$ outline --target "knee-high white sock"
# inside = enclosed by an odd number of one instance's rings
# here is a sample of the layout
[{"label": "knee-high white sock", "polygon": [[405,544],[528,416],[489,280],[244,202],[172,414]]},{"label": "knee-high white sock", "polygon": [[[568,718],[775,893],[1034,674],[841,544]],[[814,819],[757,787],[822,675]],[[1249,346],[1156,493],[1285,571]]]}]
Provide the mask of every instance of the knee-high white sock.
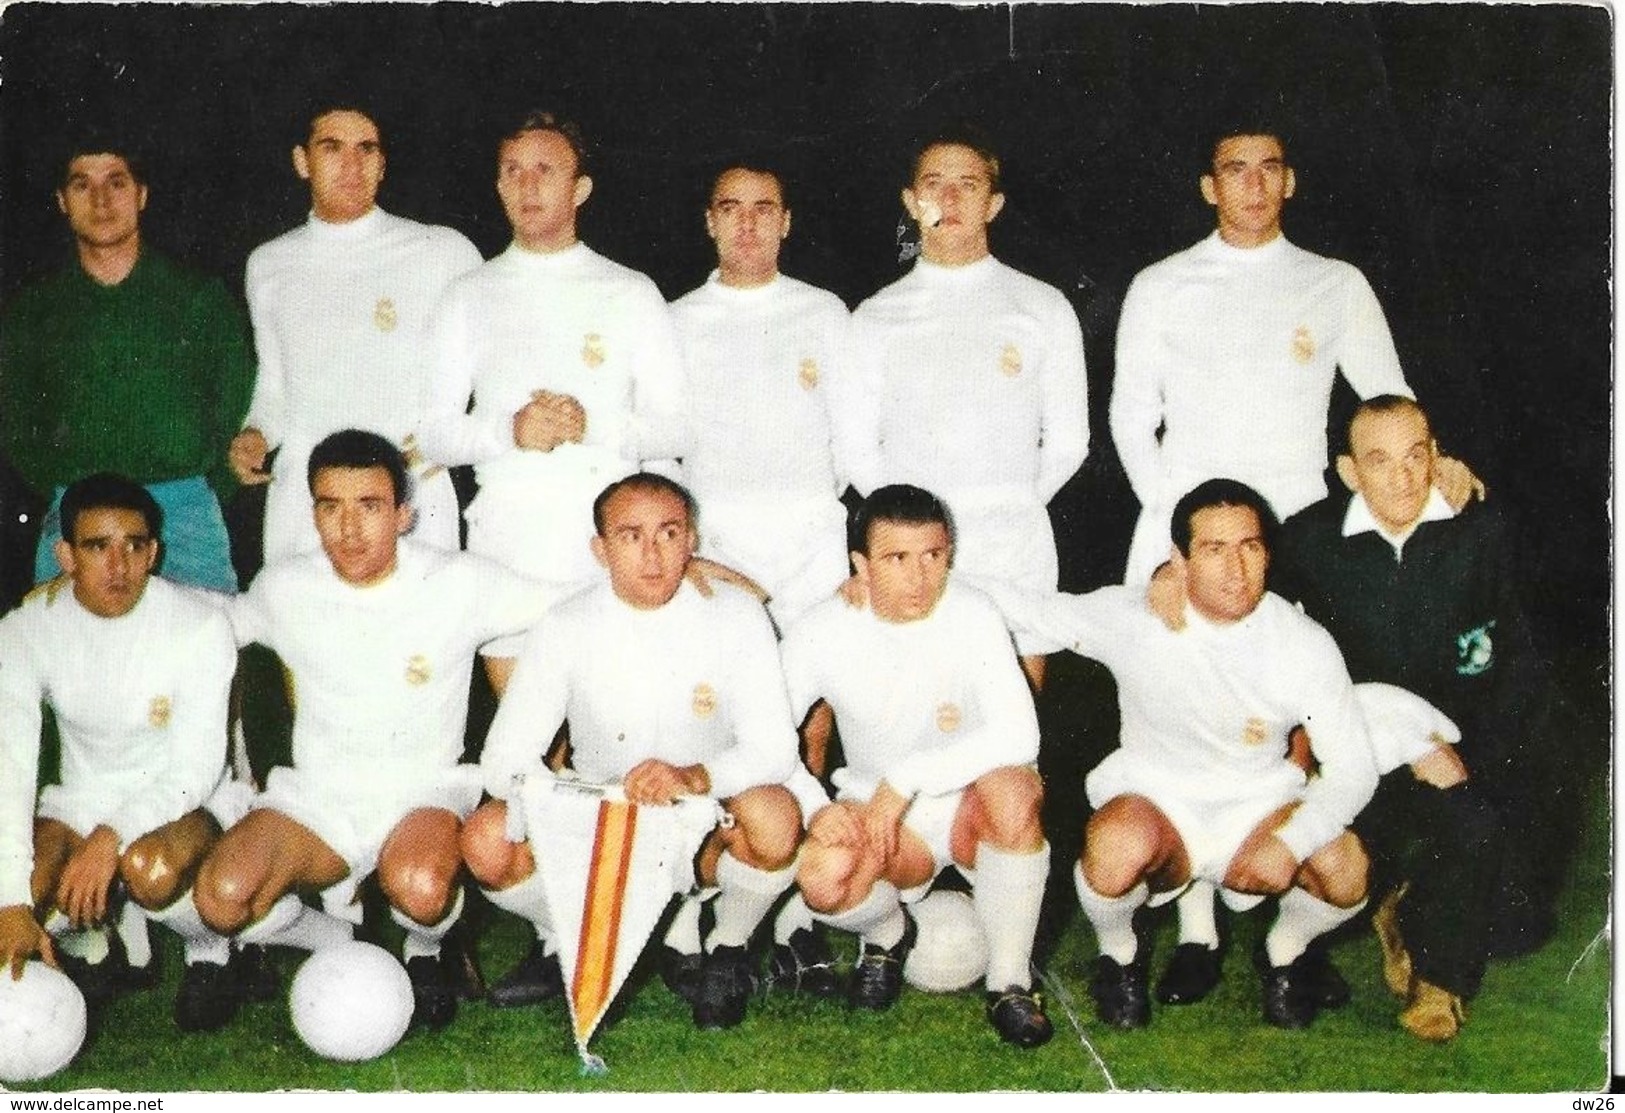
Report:
[{"label": "knee-high white sock", "polygon": [[1037,851],[1017,853],[1000,850],[983,843],[977,847],[977,879],[973,891],[973,903],[988,943],[987,989],[1000,992],[1011,986],[1031,988],[1031,957],[1049,865],[1049,845],[1046,841]]},{"label": "knee-high white sock", "polygon": [[812,930],[815,920],[798,890],[791,893],[776,917],[774,927],[774,942],[781,944],[788,944],[790,938],[796,931],[804,929]]},{"label": "knee-high white sock", "polygon": [[721,946],[745,947],[757,927],[770,911],[777,900],[795,881],[795,863],[774,872],[748,865],[726,850],[719,858],[716,871],[719,893],[714,908],[715,922],[707,942],[707,950],[712,951]]},{"label": "knee-high white sock", "polygon": [[109,930],[105,925],[80,929],[73,928],[68,917],[59,911],[53,911],[47,918],[43,929],[56,939],[58,949],[71,957],[78,958],[91,965],[96,965],[106,960],[111,950]]},{"label": "knee-high white sock", "polygon": [[704,901],[699,895],[690,893],[679,896],[677,907],[663,939],[665,945],[680,954],[689,955],[699,954],[703,949],[700,931],[700,918]]},{"label": "knee-high white sock", "polygon": [[540,871],[533,871],[530,875],[515,884],[504,889],[496,890],[482,888],[482,893],[496,906],[514,914],[532,924],[537,938],[544,945],[544,953],[552,953],[555,948],[552,937],[553,929]]},{"label": "knee-high white sock", "polygon": [[888,949],[900,942],[906,930],[906,917],[901,904],[898,890],[886,880],[877,880],[866,897],[851,909],[834,913],[814,913],[814,918],[839,929],[855,933],[866,943],[871,943]]},{"label": "knee-high white sock", "polygon": [[184,959],[187,965],[203,962],[218,965],[225,965],[231,956],[229,939],[208,927],[197,911],[191,891],[187,890],[176,900],[164,908],[146,913],[147,918],[168,928],[179,936],[183,942]]},{"label": "knee-high white sock", "polygon": [[116,928],[119,938],[123,945],[128,962],[132,967],[143,968],[149,965],[152,959],[152,950],[148,926],[148,911],[131,899],[126,899],[120,912]]},{"label": "knee-high white sock", "polygon": [[422,925],[400,910],[391,905],[390,913],[393,920],[406,930],[402,953],[403,962],[419,957],[438,957],[441,950],[441,941],[457,920],[464,908],[464,892],[458,885],[450,911],[434,925]]},{"label": "knee-high white sock", "polygon": [[1139,944],[1133,928],[1133,915],[1148,898],[1149,888],[1143,881],[1121,896],[1113,898],[1101,895],[1090,887],[1080,864],[1074,865],[1074,883],[1081,907],[1094,929],[1101,953],[1124,965],[1134,961]]},{"label": "knee-high white sock", "polygon": [[1219,944],[1215,904],[1215,887],[1209,882],[1198,879],[1192,881],[1185,892],[1177,899],[1179,930],[1179,942],[1184,943],[1196,943],[1215,950]]},{"label": "knee-high white sock", "polygon": [[1303,954],[1311,941],[1354,917],[1366,905],[1364,900],[1349,908],[1341,908],[1317,898],[1295,886],[1280,897],[1278,915],[1265,938],[1265,950],[1272,966],[1286,966]]},{"label": "knee-high white sock", "polygon": [[293,892],[282,896],[260,920],[248,925],[236,935],[239,943],[290,946],[311,952],[352,940],[354,936],[354,926],[323,911],[308,906]]}]

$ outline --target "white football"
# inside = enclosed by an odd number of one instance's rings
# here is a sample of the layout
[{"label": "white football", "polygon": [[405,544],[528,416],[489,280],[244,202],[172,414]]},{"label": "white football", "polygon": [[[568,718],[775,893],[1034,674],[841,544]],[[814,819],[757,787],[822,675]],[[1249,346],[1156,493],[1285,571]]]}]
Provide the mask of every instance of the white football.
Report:
[{"label": "white football", "polygon": [[917,941],[904,962],[904,978],[916,988],[931,992],[953,992],[965,989],[986,976],[988,957],[987,941],[970,896],[958,891],[938,890],[913,905],[910,910],[918,928]]},{"label": "white football", "polygon": [[82,1046],[86,1034],[87,1008],[80,990],[66,975],[36,959],[27,963],[20,980],[12,980],[9,969],[0,969],[0,1081],[11,1083],[38,1081],[56,1073],[68,1065]]},{"label": "white football", "polygon": [[316,951],[299,967],[290,989],[289,1006],[293,1027],[309,1049],[327,1059],[349,1062],[368,1061],[386,1053],[398,1043],[409,1026],[414,1006],[412,986],[404,967],[388,952],[370,943],[351,941]]}]

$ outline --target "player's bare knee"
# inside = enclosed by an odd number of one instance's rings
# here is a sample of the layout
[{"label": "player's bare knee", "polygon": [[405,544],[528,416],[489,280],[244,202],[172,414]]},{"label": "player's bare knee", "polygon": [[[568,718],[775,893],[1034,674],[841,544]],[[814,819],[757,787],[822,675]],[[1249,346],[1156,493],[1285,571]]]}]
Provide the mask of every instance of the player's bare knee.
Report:
[{"label": "player's bare knee", "polygon": [[796,882],[808,906],[817,912],[829,913],[840,909],[845,903],[850,880],[855,870],[856,858],[844,849],[821,845],[816,847],[809,843],[802,853],[798,866]]},{"label": "player's bare knee", "polygon": [[1318,898],[1339,907],[1351,907],[1366,897],[1369,869],[1369,858],[1354,832],[1346,831],[1310,856],[1301,872],[1301,883],[1306,890]]},{"label": "player's bare knee", "polygon": [[181,875],[159,840],[144,836],[132,843],[121,857],[119,863],[119,875],[124,882],[131,899],[145,909],[159,909],[173,903],[181,890]]},{"label": "player's bare knee", "polygon": [[976,802],[977,838],[999,849],[1022,852],[1036,849],[1044,840],[1041,819],[1043,792],[1042,781],[1035,771],[1025,767],[1005,767],[986,774],[972,785],[970,792]]},{"label": "player's bare knee", "polygon": [[793,795],[778,785],[743,793],[729,802],[729,809],[736,821],[727,845],[733,855],[753,867],[766,870],[781,870],[794,862],[802,835],[801,814]]},{"label": "player's bare knee", "polygon": [[414,861],[381,869],[379,879],[386,898],[392,906],[419,924],[432,925],[443,919],[449,910],[453,895],[456,870],[439,861]]},{"label": "player's bare knee", "polygon": [[517,845],[508,841],[506,826],[507,813],[505,803],[493,801],[476,810],[464,823],[459,838],[460,853],[470,872],[480,884],[489,887],[499,886],[512,867]]},{"label": "player's bare knee", "polygon": [[1151,872],[1157,856],[1157,842],[1154,830],[1145,825],[1135,808],[1112,810],[1109,804],[1092,818],[1086,830],[1082,859],[1085,876],[1091,887],[1104,896],[1115,897],[1128,892]]},{"label": "player's bare knee", "polygon": [[244,877],[229,868],[224,868],[212,858],[205,862],[199,873],[193,892],[194,901],[200,916],[211,929],[222,934],[232,934],[240,930],[254,919],[251,904],[256,890]]}]

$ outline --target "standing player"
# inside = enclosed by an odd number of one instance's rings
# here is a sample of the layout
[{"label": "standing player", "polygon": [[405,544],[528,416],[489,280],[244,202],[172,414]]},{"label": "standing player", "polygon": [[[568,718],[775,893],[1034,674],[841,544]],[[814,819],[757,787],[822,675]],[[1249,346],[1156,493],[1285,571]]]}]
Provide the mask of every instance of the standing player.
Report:
[{"label": "standing player", "polygon": [[[469,549],[533,576],[563,582],[590,576],[596,571],[579,538],[591,535],[591,502],[606,483],[637,470],[640,461],[678,456],[682,433],[681,378],[676,339],[667,307],[651,279],[599,255],[577,239],[577,211],[593,191],[579,128],[548,113],[532,113],[504,136],[499,145],[497,189],[515,237],[507,251],[453,284],[436,313],[432,336],[433,379],[429,411],[418,437],[426,455],[441,465],[474,464],[481,491],[468,510]],[[487,672],[499,694],[512,670],[519,641],[509,638],[486,648]]]},{"label": "standing player", "polygon": [[[241,814],[241,802],[225,778],[226,708],[236,657],[227,616],[203,594],[151,575],[159,558],[161,510],[145,487],[106,472],[70,483],[61,501],[62,534],[54,546],[64,576],[41,587],[0,623],[0,897],[0,961],[17,974],[29,953],[53,954],[45,932],[90,927],[118,916],[115,889],[122,884],[128,895],[124,918],[142,915],[171,927],[184,941],[186,968],[174,1007],[176,1025],[186,1031],[220,1029],[240,1004],[239,988],[229,970],[230,944],[203,924],[188,892],[200,860],[226,824]],[[69,966],[93,999],[116,987],[116,981],[152,985],[151,955],[146,953],[133,971],[116,958]],[[36,795],[43,705],[53,710],[61,736],[61,778]]]},{"label": "standing player", "polygon": [[682,796],[715,796],[734,819],[711,834],[698,857],[697,880],[716,889],[714,926],[690,998],[696,1027],[728,1028],[743,1020],[752,981],[746,953],[751,934],[790,885],[803,823],[795,796],[781,784],[795,767],[796,744],[772,627],[758,602],[729,587],[707,599],[683,580],[696,544],[693,501],[685,489],[659,474],[638,473],[608,486],[593,504],[596,528],[589,551],[609,572],[608,580],[562,603],[545,617],[527,642],[485,745],[481,763],[487,788],[495,798],[471,818],[463,836],[464,859],[493,902],[536,925],[537,940],[520,969],[559,988],[556,958],[547,955],[549,914],[535,856],[547,847],[507,841],[507,812],[523,779],[554,776],[542,759],[560,725],[569,721],[571,766],[584,781],[621,783],[633,804],[667,804]]},{"label": "standing player", "polygon": [[[1053,591],[1059,566],[1046,505],[1084,462],[1088,441],[1087,388],[1082,332],[1072,307],[1058,290],[1007,266],[989,254],[988,227],[1004,206],[999,159],[981,135],[968,131],[941,134],[918,149],[902,202],[921,228],[922,257],[907,275],[864,302],[853,315],[850,365],[861,400],[857,406],[862,456],[851,463],[853,486],[862,494],[888,483],[911,483],[938,493],[954,513],[960,569],[966,574],[1004,579],[1031,591]],[[1042,685],[1045,646],[1018,640],[1024,668],[1035,687]]]},{"label": "standing player", "polygon": [[291,767],[274,768],[249,814],[220,839],[200,870],[195,898],[207,924],[247,942],[316,948],[350,936],[352,926],[305,906],[294,890],[320,890],[329,914],[358,922],[357,885],[376,869],[393,917],[406,931],[404,955],[417,1000],[414,1022],[440,1029],[454,1018],[457,1004],[440,958],[441,941],[462,912],[458,829],[480,798],[478,767],[460,764],[474,653],[490,638],[523,630],[558,594],[473,555],[445,552],[400,538],[412,525],[405,462],[397,446],[377,434],[347,429],[324,439],[310,454],[307,477],[323,551],[299,555],[263,571],[232,611],[238,643],[260,642],[277,653],[290,673],[295,702]]},{"label": "standing player", "polygon": [[71,148],[55,198],[75,237],[75,262],[23,290],[0,318],[0,448],[32,487],[51,500],[36,552],[35,581],[55,576],[56,507],[68,481],[111,469],[146,485],[164,511],[163,572],[169,579],[234,594],[238,585],[217,492],[232,481],[223,463],[228,441],[240,423],[252,384],[252,360],[242,313],[219,282],[184,269],[147,245],[139,230],[149,191],[139,162],[125,145],[106,137],[87,137]]},{"label": "standing player", "polygon": [[797,877],[803,896],[820,920],[860,935],[864,947],[848,995],[858,1008],[888,1009],[902,992],[902,966],[917,932],[903,902],[921,898],[939,870],[954,864],[973,881],[975,908],[988,940],[987,1016],[1003,1039],[1020,1047],[1039,1047],[1054,1033],[1031,982],[1030,958],[1048,867],[1048,848],[1039,819],[1043,788],[1035,768],[1039,737],[1035,710],[999,614],[981,594],[949,581],[954,541],[947,509],[934,496],[913,486],[880,487],[865,500],[853,527],[864,548],[850,555],[868,595],[869,610],[852,609],[841,599],[827,600],[790,631],[783,650],[793,712],[804,714],[820,697],[829,703],[840,725],[847,764],[834,774],[838,799],[812,817]]},{"label": "standing player", "polygon": [[408,447],[408,459],[415,469],[416,539],[443,549],[460,548],[458,507],[448,471],[421,462],[408,441],[423,411],[427,386],[420,360],[431,312],[450,281],[480,264],[479,252],[465,237],[449,228],[422,224],[384,212],[375,201],[385,173],[385,150],[378,125],[368,110],[329,102],[312,111],[292,152],[293,169],[310,186],[311,210],[307,223],[255,249],[247,264],[246,289],[258,357],[258,372],[246,426],[232,442],[230,460],[240,483],[270,483],[265,464],[268,448],[280,446],[266,504],[264,550],[266,563],[318,547],[303,477],[309,450],[327,434],[350,427],[370,430]]}]

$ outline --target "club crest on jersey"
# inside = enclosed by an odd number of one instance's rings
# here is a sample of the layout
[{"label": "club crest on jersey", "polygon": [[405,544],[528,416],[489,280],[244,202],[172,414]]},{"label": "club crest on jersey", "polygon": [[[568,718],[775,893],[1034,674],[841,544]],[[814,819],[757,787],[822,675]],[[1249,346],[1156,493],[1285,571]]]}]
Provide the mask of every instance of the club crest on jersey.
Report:
[{"label": "club crest on jersey", "polygon": [[1292,356],[1299,364],[1307,364],[1312,361],[1316,353],[1317,348],[1314,336],[1310,329],[1305,326],[1299,326],[1293,333],[1291,345]]},{"label": "club crest on jersey", "polygon": [[156,729],[163,729],[170,723],[172,716],[172,701],[167,695],[160,695],[152,698],[149,704],[148,717],[149,724]]},{"label": "club crest on jersey", "polygon": [[1004,345],[999,362],[1000,370],[1005,376],[1013,378],[1021,373],[1023,366],[1021,352],[1014,343]]},{"label": "club crest on jersey", "polygon": [[952,733],[958,730],[962,722],[962,713],[960,708],[952,702],[944,702],[936,708],[935,722],[938,730],[943,733]]},{"label": "club crest on jersey", "polygon": [[391,332],[398,326],[398,315],[396,307],[392,299],[385,297],[378,300],[375,306],[373,314],[373,321],[376,328],[382,332]]},{"label": "club crest on jersey", "polygon": [[717,695],[714,689],[708,684],[702,682],[697,684],[693,690],[691,705],[693,713],[697,718],[706,719],[713,715],[717,706]]},{"label": "club crest on jersey", "polygon": [[587,333],[584,338],[581,354],[582,362],[589,368],[596,368],[602,365],[607,357],[602,336],[597,333]]},{"label": "club crest on jersey", "polygon": [[810,391],[818,387],[820,372],[816,360],[809,358],[800,360],[798,375],[798,380],[803,389]]},{"label": "club crest on jersey", "polygon": [[1268,726],[1262,718],[1252,717],[1247,720],[1242,729],[1242,742],[1249,746],[1257,746],[1263,744],[1269,736]]},{"label": "club crest on jersey", "polygon": [[1493,665],[1493,643],[1490,632],[1496,623],[1492,621],[1459,635],[1456,640],[1458,656],[1456,670],[1459,675],[1472,676],[1482,674]]},{"label": "club crest on jersey", "polygon": [[431,668],[429,659],[420,653],[408,659],[405,672],[405,678],[408,684],[416,686],[428,683],[431,678]]}]

